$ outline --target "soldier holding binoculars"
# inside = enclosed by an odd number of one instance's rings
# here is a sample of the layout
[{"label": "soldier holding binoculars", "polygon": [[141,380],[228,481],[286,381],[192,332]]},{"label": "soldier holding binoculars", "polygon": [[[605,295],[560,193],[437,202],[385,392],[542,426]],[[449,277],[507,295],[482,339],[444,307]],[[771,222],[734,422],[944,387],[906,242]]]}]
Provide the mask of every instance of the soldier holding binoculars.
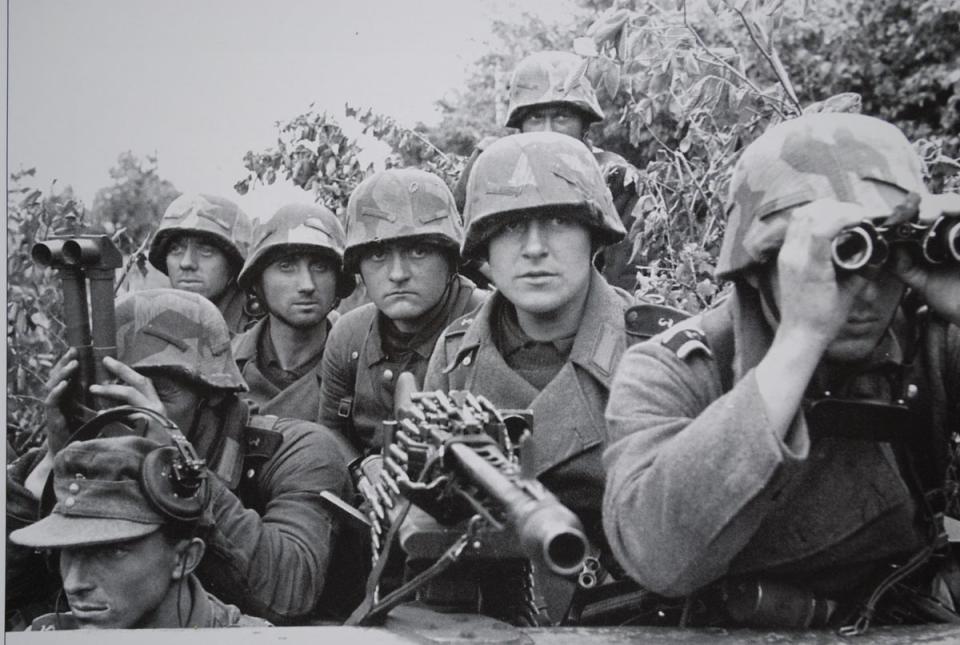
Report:
[{"label": "soldier holding binoculars", "polygon": [[[606,414],[611,446],[604,455],[608,473],[604,510],[605,532],[618,559],[639,583],[665,596],[696,596],[705,611],[688,614],[689,623],[805,627],[828,624],[864,626],[871,620],[955,620],[955,563],[943,546],[942,512],[955,504],[944,475],[956,458],[949,438],[960,426],[960,271],[955,246],[960,209],[958,195],[931,195],[922,184],[920,160],[902,133],[890,124],[860,114],[806,115],[770,129],[744,151],[731,178],[728,223],[717,272],[735,283],[734,295],[716,308],[627,351],[614,379]],[[871,245],[889,247],[886,258],[866,246],[860,233],[875,229]]]}]

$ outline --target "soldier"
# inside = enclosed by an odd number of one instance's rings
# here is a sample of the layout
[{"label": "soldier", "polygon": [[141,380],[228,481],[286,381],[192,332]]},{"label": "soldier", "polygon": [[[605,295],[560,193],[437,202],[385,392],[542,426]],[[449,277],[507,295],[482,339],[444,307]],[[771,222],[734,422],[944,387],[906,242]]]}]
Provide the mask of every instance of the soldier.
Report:
[{"label": "soldier", "polygon": [[260,413],[316,421],[320,405],[320,361],[336,314],[330,315],[341,298],[348,296],[355,287],[355,278],[341,269],[346,233],[334,214],[321,206],[289,205],[281,208],[268,220],[258,225],[254,231],[252,251],[238,277],[239,288],[253,293],[269,314],[248,331],[235,337],[232,342],[233,355],[250,390],[244,395],[258,405]]},{"label": "soldier", "polygon": [[[341,528],[323,501],[326,492],[348,500],[352,494],[344,457],[333,434],[316,424],[299,420],[253,415],[237,395],[246,388],[230,350],[229,334],[220,312],[206,298],[184,291],[161,289],[136,292],[118,301],[116,311],[119,360],[104,358],[104,365],[117,379],[115,384],[90,386],[93,394],[125,404],[148,408],[168,417],[184,434],[209,467],[212,523],[207,552],[197,571],[200,579],[210,591],[248,613],[282,624],[344,616],[358,602],[362,591],[352,569],[363,566],[355,540],[341,539]],[[54,453],[65,443],[65,422],[58,409],[69,379],[77,370],[76,352],[71,348],[54,367],[48,380],[47,441]],[[23,487],[38,498],[53,459],[49,454],[27,477]]]},{"label": "soldier", "polygon": [[[144,437],[131,436],[74,442],[56,454],[52,479],[57,502],[49,516],[9,535],[14,543],[35,549],[59,549],[59,570],[70,611],[42,616],[33,621],[31,631],[83,629],[199,628],[270,625],[265,621],[241,614],[237,607],[225,604],[204,590],[194,573],[206,548],[198,526],[205,506],[201,500],[192,516],[174,518],[162,503],[154,503],[147,495],[147,457],[170,449]],[[161,497],[171,493],[157,490]]]},{"label": "soldier", "polygon": [[534,412],[533,449],[536,476],[581,518],[591,540],[601,543],[600,506],[604,481],[600,453],[606,435],[602,419],[612,373],[628,343],[624,317],[633,300],[629,294],[606,283],[591,263],[594,256],[603,247],[623,239],[624,231],[596,162],[585,145],[571,137],[546,132],[513,135],[496,141],[478,157],[467,191],[464,257],[488,261],[497,290],[479,310],[454,322],[439,339],[427,371],[425,390],[468,390],[486,397],[499,408],[529,408]]},{"label": "soldier", "polygon": [[366,178],[351,194],[346,213],[347,244],[344,256],[346,271],[358,272],[372,301],[344,315],[332,329],[322,363],[320,423],[345,435],[361,453],[380,448],[380,422],[393,416],[393,399],[397,376],[403,371],[412,372],[421,385],[431,352],[441,331],[454,319],[476,308],[487,294],[457,272],[462,229],[450,190],[439,177],[418,169],[389,169]]},{"label": "soldier", "polygon": [[[614,379],[606,416],[612,444],[604,456],[608,474],[603,520],[610,546],[630,575],[649,589],[673,597],[695,594],[707,613],[691,622],[796,627],[846,622],[863,602],[858,629],[883,612],[876,602],[897,578],[924,588],[926,612],[902,611],[901,620],[953,615],[954,601],[943,584],[931,584],[934,546],[939,543],[938,498],[923,491],[943,490],[951,433],[960,427],[960,276],[955,263],[938,269],[916,262],[906,248],[895,248],[891,260],[859,272],[835,270],[831,243],[846,227],[892,214],[888,221],[897,224],[916,216],[926,225],[939,215],[945,196],[930,195],[922,183],[920,160],[899,129],[878,119],[852,114],[806,115],[771,128],[744,151],[732,174],[728,205],[730,216],[718,263],[717,276],[734,280],[734,294],[718,307],[627,351]],[[902,583],[895,594],[907,605],[915,595]]]},{"label": "soldier", "polygon": [[[509,103],[505,126],[523,132],[558,132],[585,142],[590,124],[604,120],[604,115],[590,81],[585,74],[587,62],[571,52],[545,51],[532,54],[523,59],[514,70],[509,85]],[[637,182],[637,169],[619,154],[594,148],[593,153],[604,177],[625,230],[630,230],[634,222],[634,208],[638,201]],[[636,284],[636,270],[631,261],[633,253],[632,241],[624,240],[619,243],[607,246],[600,255],[603,276],[613,285],[632,290]],[[478,155],[496,139],[488,138],[483,140],[468,161],[454,191],[459,210],[464,208],[468,178]]]},{"label": "soldier", "polygon": [[244,262],[250,242],[251,224],[246,214],[234,203],[224,198],[202,194],[182,194],[169,205],[152,240],[148,255],[151,264],[169,277],[171,288],[198,293],[213,302],[220,310],[232,334],[241,333],[254,322],[254,317],[235,281]]}]

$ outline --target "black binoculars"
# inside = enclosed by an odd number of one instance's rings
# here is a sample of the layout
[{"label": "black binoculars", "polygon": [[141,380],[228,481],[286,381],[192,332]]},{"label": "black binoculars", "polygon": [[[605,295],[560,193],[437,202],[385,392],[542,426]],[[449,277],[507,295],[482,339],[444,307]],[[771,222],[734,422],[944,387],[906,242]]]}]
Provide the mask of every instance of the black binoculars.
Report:
[{"label": "black binoculars", "polygon": [[929,225],[910,221],[884,226],[881,220],[867,220],[844,229],[834,238],[831,249],[833,262],[838,269],[849,272],[855,272],[866,267],[880,267],[889,259],[893,245],[901,245],[910,249],[928,264],[937,265],[949,263],[960,264],[960,216],[942,216]]},{"label": "black binoculars", "polygon": [[[67,230],[35,244],[30,251],[34,264],[57,269],[61,281],[66,339],[69,346],[77,349],[79,369],[76,382],[69,398],[81,406],[94,409],[108,406],[109,402],[96,402],[88,390],[90,384],[110,382],[111,376],[102,364],[103,356],[116,357],[116,330],[114,312],[114,292],[115,270],[123,265],[123,256],[109,236],[96,234],[70,234],[76,231]],[[74,417],[84,416],[78,413]]]}]

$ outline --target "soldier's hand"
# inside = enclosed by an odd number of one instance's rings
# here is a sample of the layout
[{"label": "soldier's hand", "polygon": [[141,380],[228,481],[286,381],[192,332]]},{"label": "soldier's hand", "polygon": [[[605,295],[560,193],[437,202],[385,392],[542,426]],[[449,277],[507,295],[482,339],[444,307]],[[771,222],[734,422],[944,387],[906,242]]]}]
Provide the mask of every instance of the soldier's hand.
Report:
[{"label": "soldier's hand", "polygon": [[69,435],[66,418],[63,413],[64,395],[68,388],[72,377],[76,374],[78,367],[77,352],[75,348],[70,348],[53,366],[44,387],[47,394],[44,400],[47,448],[51,454],[55,454],[65,445]]},{"label": "soldier's hand", "polygon": [[166,417],[166,410],[150,379],[117,360],[109,357],[104,357],[103,363],[107,370],[117,378],[119,382],[115,384],[95,384],[90,386],[91,393],[116,401],[117,405],[127,405],[147,408]]},{"label": "soldier's hand", "polygon": [[845,227],[869,218],[871,212],[857,204],[827,199],[822,199],[798,208],[793,212],[777,262],[780,299],[780,328],[787,332],[796,332],[818,345],[821,352],[834,339],[845,323],[857,296],[868,281],[859,274],[837,275],[831,256],[832,239]]},{"label": "soldier's hand", "polygon": [[[903,282],[920,294],[931,309],[950,322],[960,325],[960,270],[955,264],[933,265],[917,262],[911,254],[900,248],[895,248],[892,270]],[[940,195],[926,195],[921,202],[919,217],[920,223],[931,224],[942,215],[960,217],[960,195],[952,193]]]}]

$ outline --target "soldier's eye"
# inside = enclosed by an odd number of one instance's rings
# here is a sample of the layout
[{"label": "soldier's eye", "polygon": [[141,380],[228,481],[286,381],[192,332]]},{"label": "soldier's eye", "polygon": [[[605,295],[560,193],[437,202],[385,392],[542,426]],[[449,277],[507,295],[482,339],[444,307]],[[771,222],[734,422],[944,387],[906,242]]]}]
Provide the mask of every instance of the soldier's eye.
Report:
[{"label": "soldier's eye", "polygon": [[511,220],[506,223],[504,227],[504,231],[510,233],[514,234],[523,232],[526,228],[527,224],[526,220]]},{"label": "soldier's eye", "polygon": [[310,263],[310,271],[314,273],[318,273],[323,274],[328,273],[331,269],[330,265],[324,261],[315,261]]},{"label": "soldier's eye", "polygon": [[383,249],[376,249],[367,254],[367,259],[377,262],[382,262],[386,259],[387,255],[386,251]]},{"label": "soldier's eye", "polygon": [[184,253],[186,248],[184,243],[180,241],[175,241],[170,243],[167,253],[169,254],[180,255]]},{"label": "soldier's eye", "polygon": [[410,257],[414,258],[419,259],[425,258],[430,252],[429,247],[421,245],[417,245],[409,249],[409,253]]},{"label": "soldier's eye", "polygon": [[197,245],[197,250],[200,255],[204,257],[210,257],[214,256],[217,251],[213,246],[205,244]]}]

